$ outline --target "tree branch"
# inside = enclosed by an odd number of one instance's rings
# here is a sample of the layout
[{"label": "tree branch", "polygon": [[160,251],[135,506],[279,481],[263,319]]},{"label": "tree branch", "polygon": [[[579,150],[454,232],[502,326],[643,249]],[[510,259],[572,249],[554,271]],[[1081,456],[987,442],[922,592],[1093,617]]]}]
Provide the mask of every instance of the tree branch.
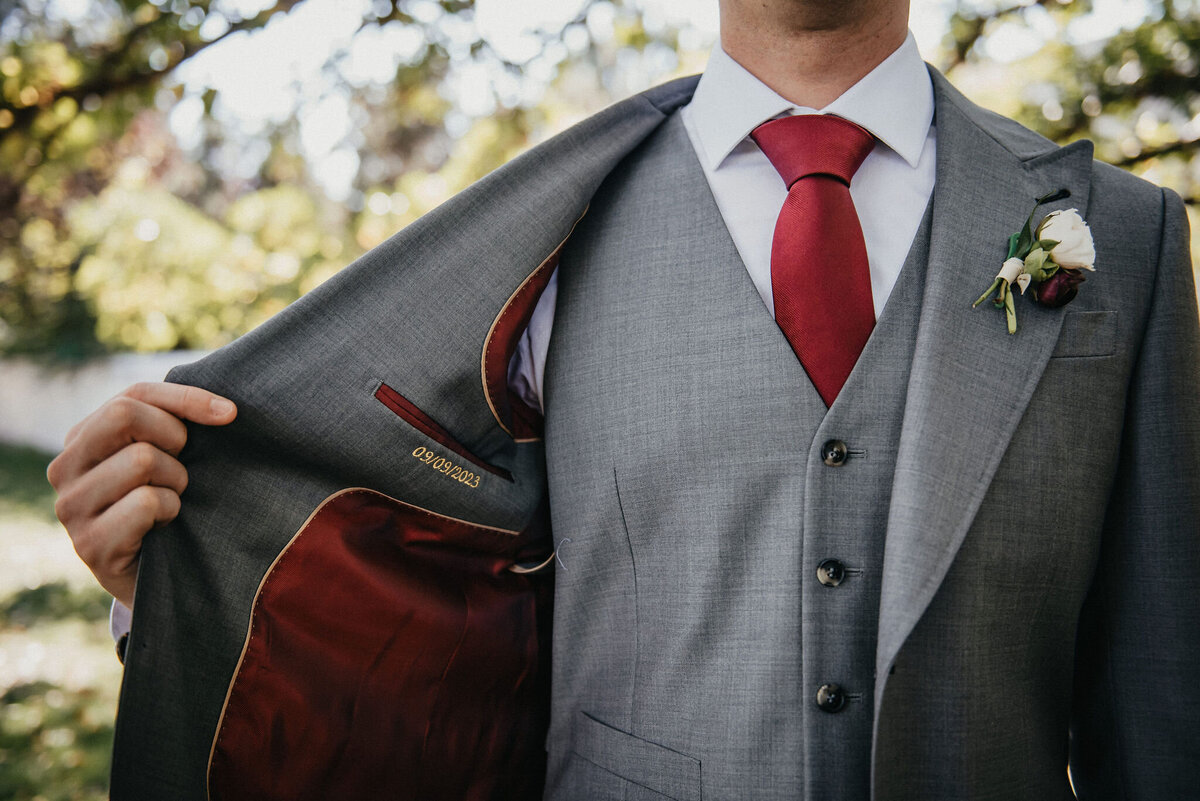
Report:
[{"label": "tree branch", "polygon": [[92,78],[80,84],[51,93],[50,97],[36,105],[17,108],[0,101],[0,109],[8,109],[13,115],[13,121],[5,133],[27,131],[42,108],[62,98],[71,98],[77,101],[94,94],[104,97],[150,84],[164,77],[186,60],[235,33],[262,27],[275,13],[288,11],[303,0],[278,0],[273,6],[252,17],[232,23],[227,31],[210,41],[193,40],[183,43],[183,55],[160,70],[149,69],[131,72],[113,77],[108,76],[105,66],[116,63],[132,44],[152,23],[147,23],[132,29],[124,45],[106,56],[103,65]]},{"label": "tree branch", "polygon": [[1143,151],[1136,156],[1129,157],[1110,163],[1124,170],[1153,159],[1177,153],[1186,153],[1200,151],[1200,140],[1184,141],[1180,140],[1161,147]]},{"label": "tree branch", "polygon": [[942,71],[946,73],[965,62],[967,55],[982,36],[988,23],[994,20],[1019,13],[1034,5],[1046,6],[1056,3],[1056,0],[1035,0],[1035,2],[1015,5],[975,17],[965,17],[955,13],[956,17],[968,26],[965,37],[955,40],[955,51],[951,56],[950,61],[943,65]]}]

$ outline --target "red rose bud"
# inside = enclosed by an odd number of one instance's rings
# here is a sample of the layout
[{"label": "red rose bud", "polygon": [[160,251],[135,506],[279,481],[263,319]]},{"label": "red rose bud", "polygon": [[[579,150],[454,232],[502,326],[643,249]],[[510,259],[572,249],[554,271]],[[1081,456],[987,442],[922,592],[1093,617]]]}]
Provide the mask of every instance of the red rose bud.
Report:
[{"label": "red rose bud", "polygon": [[1085,281],[1082,271],[1062,268],[1052,276],[1032,289],[1033,297],[1039,304],[1053,308],[1064,306],[1075,298],[1078,292],[1078,286]]}]

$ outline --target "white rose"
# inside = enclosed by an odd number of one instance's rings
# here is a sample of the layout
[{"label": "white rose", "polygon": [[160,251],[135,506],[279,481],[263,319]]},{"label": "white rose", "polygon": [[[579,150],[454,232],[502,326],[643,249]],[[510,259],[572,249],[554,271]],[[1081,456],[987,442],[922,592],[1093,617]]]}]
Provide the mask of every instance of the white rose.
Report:
[{"label": "white rose", "polygon": [[1050,251],[1050,255],[1054,262],[1064,268],[1094,271],[1095,251],[1092,237],[1087,225],[1074,208],[1063,211],[1054,211],[1047,215],[1039,225],[1036,233],[1037,239],[1050,240],[1058,242]]}]

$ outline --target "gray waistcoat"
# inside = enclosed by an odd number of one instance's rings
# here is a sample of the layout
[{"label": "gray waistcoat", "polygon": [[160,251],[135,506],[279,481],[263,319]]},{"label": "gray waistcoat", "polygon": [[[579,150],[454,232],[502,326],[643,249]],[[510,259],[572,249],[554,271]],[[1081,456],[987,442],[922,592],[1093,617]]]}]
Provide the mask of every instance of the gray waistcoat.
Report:
[{"label": "gray waistcoat", "polygon": [[[923,280],[928,219],[856,369],[828,413],[754,287],[717,209],[678,115],[636,152],[599,192],[562,258],[558,305],[546,376],[546,437],[553,523],[560,561],[557,581],[548,798],[869,798],[875,650],[884,531]],[[837,683],[846,695],[840,712],[825,712],[815,702],[819,687]],[[837,440],[850,451],[843,465],[828,466],[823,451]],[[820,582],[817,567],[828,558],[839,563]]]}]

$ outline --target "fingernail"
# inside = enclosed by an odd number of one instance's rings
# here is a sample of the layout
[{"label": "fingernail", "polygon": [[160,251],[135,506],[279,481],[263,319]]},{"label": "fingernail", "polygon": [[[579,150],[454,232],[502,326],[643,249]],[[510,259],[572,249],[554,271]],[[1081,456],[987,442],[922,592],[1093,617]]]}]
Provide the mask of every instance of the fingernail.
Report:
[{"label": "fingernail", "polygon": [[211,400],[210,407],[214,415],[225,416],[234,411],[235,407],[231,401],[219,398]]}]

